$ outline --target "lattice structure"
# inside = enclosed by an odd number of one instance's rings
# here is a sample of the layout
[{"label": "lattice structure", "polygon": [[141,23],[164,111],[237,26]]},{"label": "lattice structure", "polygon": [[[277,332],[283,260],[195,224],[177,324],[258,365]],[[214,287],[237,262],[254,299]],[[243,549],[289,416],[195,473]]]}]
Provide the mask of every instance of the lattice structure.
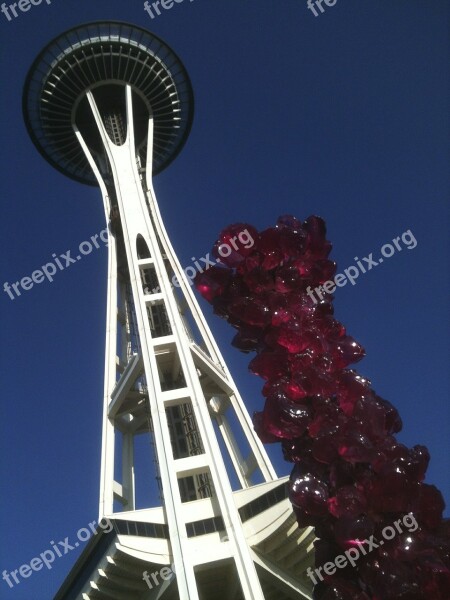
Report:
[{"label": "lattice structure", "polygon": [[[300,563],[310,560],[312,532],[293,531],[284,482],[278,479],[205,320],[164,228],[154,193],[152,177],[170,163],[184,144],[191,125],[193,110],[192,90],[186,71],[172,50],[154,35],[131,25],[107,22],[81,26],[58,37],[43,50],[30,69],[24,92],[24,115],[32,140],[48,161],[71,178],[100,186],[109,227],[105,383],[99,517],[115,522],[115,532],[94,537],[58,594],[57,599],[108,599],[263,600],[276,592],[279,598],[309,598],[304,570],[294,576],[275,558],[284,540],[299,545]],[[177,575],[159,587],[147,585],[145,574],[161,568],[171,564]],[[154,469],[140,469],[142,447],[151,464],[153,455]],[[137,489],[152,489],[156,492],[143,500]],[[270,540],[270,556],[264,554],[265,540]]]}]

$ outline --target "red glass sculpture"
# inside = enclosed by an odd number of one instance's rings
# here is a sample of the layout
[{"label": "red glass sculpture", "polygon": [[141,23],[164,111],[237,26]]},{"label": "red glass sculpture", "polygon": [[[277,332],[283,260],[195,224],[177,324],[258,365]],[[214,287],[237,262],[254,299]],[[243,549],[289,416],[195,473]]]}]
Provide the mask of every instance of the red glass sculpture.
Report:
[{"label": "red glass sculpture", "polygon": [[[251,225],[238,223],[223,230],[212,251],[220,263],[197,275],[195,283],[200,292],[212,305],[216,314],[228,320],[237,331],[232,344],[243,352],[256,352],[249,369],[264,379],[264,409],[254,415],[254,425],[263,443],[281,442],[285,459],[295,463],[290,480],[290,498],[300,527],[314,525],[316,536],[316,568],[334,559],[353,546],[361,547],[365,540],[384,540],[365,554],[361,552],[357,562],[328,575],[322,571],[314,590],[314,599],[322,600],[450,600],[450,524],[442,518],[444,503],[441,493],[433,486],[423,483],[430,456],[423,445],[408,449],[393,436],[403,428],[400,416],[391,404],[377,395],[369,382],[348,367],[363,358],[364,350],[333,316],[333,296],[325,291],[312,293],[316,288],[333,279],[337,266],[328,258],[331,248],[324,221],[314,215],[302,222],[290,215],[278,218],[276,226],[258,233]],[[418,525],[416,531],[395,531],[391,540],[383,539],[382,532],[409,513]],[[245,233],[245,244],[239,245],[241,231]]]}]

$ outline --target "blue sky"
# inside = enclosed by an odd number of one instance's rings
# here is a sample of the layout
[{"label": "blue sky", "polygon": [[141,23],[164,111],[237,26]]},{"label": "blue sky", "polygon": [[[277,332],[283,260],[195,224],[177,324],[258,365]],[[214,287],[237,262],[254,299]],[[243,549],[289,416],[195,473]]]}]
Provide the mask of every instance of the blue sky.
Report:
[{"label": "blue sky", "polygon": [[[447,326],[449,305],[448,246],[449,216],[448,24],[449,6],[446,1],[339,0],[316,18],[302,0],[186,0],[152,20],[140,2],[55,0],[34,7],[9,21],[0,12],[2,97],[1,193],[3,212],[0,227],[0,284],[16,282],[67,250],[73,250],[105,227],[100,191],[71,181],[50,167],[39,155],[27,135],[21,112],[21,92],[26,73],[39,50],[51,39],[70,27],[93,20],[120,19],[148,28],[164,39],[181,57],[191,77],[195,95],[195,118],[190,138],[177,160],[154,181],[165,223],[183,265],[192,265],[191,257],[205,257],[221,229],[231,222],[248,222],[261,229],[272,225],[279,214],[320,215],[326,220],[340,271],[355,263],[354,257],[380,256],[380,247],[411,229],[418,246],[403,249],[336,293],[336,315],[368,353],[357,369],[372,381],[375,391],[398,407],[405,425],[399,440],[408,445],[425,444],[433,457],[426,477],[450,500],[449,348]],[[1,449],[2,494],[0,571],[17,569],[50,547],[50,542],[73,538],[77,531],[97,518],[100,454],[106,279],[106,251],[103,246],[76,264],[12,300],[3,291],[0,297],[2,389]],[[201,303],[251,413],[262,405],[262,381],[247,372],[248,357],[230,347],[233,329],[212,315],[211,307]],[[83,546],[12,588],[0,579],[0,600],[45,600],[52,598]],[[278,446],[268,448],[280,475],[290,472]]]}]

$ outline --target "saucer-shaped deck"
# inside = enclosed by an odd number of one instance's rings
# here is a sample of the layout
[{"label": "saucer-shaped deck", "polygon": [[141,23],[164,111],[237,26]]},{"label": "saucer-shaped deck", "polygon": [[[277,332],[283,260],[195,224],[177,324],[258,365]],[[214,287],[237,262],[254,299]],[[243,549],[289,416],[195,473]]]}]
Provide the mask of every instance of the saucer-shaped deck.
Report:
[{"label": "saucer-shaped deck", "polygon": [[[151,111],[154,121],[153,158],[153,174],[160,172],[174,159],[186,141],[193,120],[193,96],[190,81],[186,71],[176,54],[156,36],[136,26],[117,22],[98,22],[73,28],[57,37],[42,50],[31,67],[25,83],[23,101],[24,118],[31,138],[42,155],[56,168],[75,180],[92,185],[98,184],[74,132],[73,125],[86,115],[86,90],[92,90],[104,113],[125,109],[125,95],[117,92],[127,84],[132,86],[135,109],[135,129],[139,131],[141,139],[145,139],[148,115]],[[145,161],[146,143],[137,144],[141,158]]]}]

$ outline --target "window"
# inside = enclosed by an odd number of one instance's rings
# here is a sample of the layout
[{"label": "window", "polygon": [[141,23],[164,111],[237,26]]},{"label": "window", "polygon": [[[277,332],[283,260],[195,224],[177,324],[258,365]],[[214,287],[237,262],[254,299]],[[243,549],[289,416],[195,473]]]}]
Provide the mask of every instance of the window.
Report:
[{"label": "window", "polygon": [[239,513],[243,523],[244,522],[268,509],[288,497],[288,488],[286,483],[283,484],[270,491],[240,508]]},{"label": "window", "polygon": [[138,259],[144,259],[151,258],[151,255],[148,247],[146,242],[142,236],[143,235],[138,235],[137,240],[137,253]]}]

